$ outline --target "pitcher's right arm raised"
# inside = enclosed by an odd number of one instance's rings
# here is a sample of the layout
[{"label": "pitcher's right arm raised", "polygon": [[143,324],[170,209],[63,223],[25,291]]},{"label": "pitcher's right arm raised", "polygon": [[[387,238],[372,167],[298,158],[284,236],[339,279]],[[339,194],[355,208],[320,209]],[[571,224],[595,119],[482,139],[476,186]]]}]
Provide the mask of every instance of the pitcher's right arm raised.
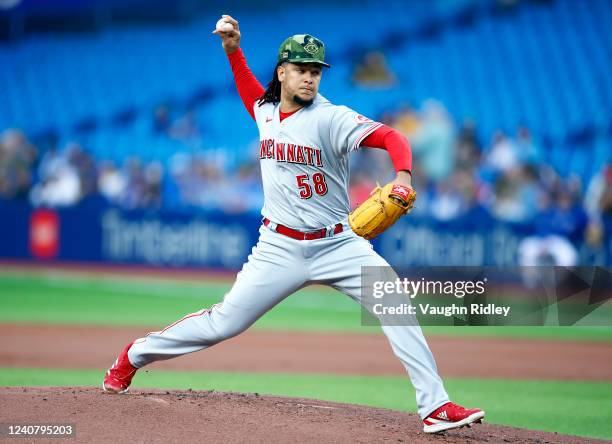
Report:
[{"label": "pitcher's right arm raised", "polygon": [[233,31],[225,32],[216,29],[213,33],[219,35],[222,40],[222,46],[228,57],[238,92],[245,107],[253,119],[255,119],[253,108],[257,100],[263,95],[265,90],[250,70],[248,66],[240,45],[241,34],[239,28],[238,21],[227,15],[223,15],[221,19],[233,25]]}]

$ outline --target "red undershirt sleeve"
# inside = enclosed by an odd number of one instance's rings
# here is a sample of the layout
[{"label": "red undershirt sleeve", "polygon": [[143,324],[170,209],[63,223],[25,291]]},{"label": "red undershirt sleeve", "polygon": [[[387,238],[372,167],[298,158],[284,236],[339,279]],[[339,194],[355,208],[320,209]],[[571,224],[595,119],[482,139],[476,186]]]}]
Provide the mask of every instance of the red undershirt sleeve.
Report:
[{"label": "red undershirt sleeve", "polygon": [[253,119],[255,119],[254,110],[255,101],[264,94],[265,90],[251,71],[248,66],[241,48],[238,48],[235,52],[228,54],[228,58],[234,77],[235,82],[238,92],[245,107]]},{"label": "red undershirt sleeve", "polygon": [[398,131],[386,125],[382,125],[362,141],[360,145],[364,147],[378,148],[387,150],[397,173],[402,170],[407,171],[411,173],[412,165],[412,152],[408,140]]}]

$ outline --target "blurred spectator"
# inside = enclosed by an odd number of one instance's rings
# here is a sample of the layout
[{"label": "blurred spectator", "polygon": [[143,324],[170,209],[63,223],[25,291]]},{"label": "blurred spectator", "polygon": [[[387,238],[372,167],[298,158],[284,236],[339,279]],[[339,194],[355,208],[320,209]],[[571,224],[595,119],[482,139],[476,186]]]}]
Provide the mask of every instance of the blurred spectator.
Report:
[{"label": "blurred spectator", "polygon": [[536,145],[528,128],[524,126],[519,126],[517,130],[516,142],[515,143],[519,159],[522,163],[534,165],[541,162],[541,155],[539,147]]},{"label": "blurred spectator", "polygon": [[604,190],[599,200],[599,206],[602,217],[603,227],[601,236],[607,239],[612,239],[612,168],[609,164],[604,172],[605,182]]},{"label": "blurred spectator", "polygon": [[163,168],[160,162],[155,161],[145,166],[143,177],[144,181],[143,182],[142,199],[140,206],[144,208],[153,208],[157,209],[161,208],[162,198],[162,190]]},{"label": "blurred spectator", "polygon": [[435,192],[429,197],[430,201],[430,213],[436,219],[442,221],[448,221],[468,215],[475,215],[481,212],[481,207],[477,199],[477,185],[471,172],[463,170],[458,170],[448,179],[435,185]]},{"label": "blurred spectator", "polygon": [[26,198],[32,184],[32,168],[37,158],[38,153],[35,147],[30,143],[22,132],[14,129],[8,129],[0,134],[0,198],[11,199]]},{"label": "blurred spectator", "polygon": [[[549,265],[572,266],[577,262],[577,251],[567,239],[542,229],[544,224],[540,222],[538,233],[533,236],[528,236],[521,241],[518,247],[518,257],[519,265],[524,266],[538,266]],[[543,195],[540,205],[542,219],[549,215],[550,205],[550,200],[549,196]]]},{"label": "blurred spectator", "polygon": [[116,168],[115,164],[111,161],[107,161],[102,163],[99,169],[98,188],[101,194],[111,202],[116,203],[120,201],[120,199],[124,192],[126,187],[126,179],[120,170]]},{"label": "blurred spectator", "polygon": [[460,193],[462,204],[462,215],[470,214],[481,207],[478,197],[478,186],[474,174],[468,170],[457,170],[453,176],[454,185]]},{"label": "blurred spectator", "polygon": [[96,194],[98,185],[98,178],[96,166],[93,158],[76,143],[72,142],[68,144],[63,151],[58,151],[54,145],[43,155],[38,169],[41,181],[31,192],[31,201],[36,205],[59,206],[69,206],[75,204],[83,197]]},{"label": "blurred spectator", "polygon": [[86,152],[82,148],[78,143],[70,143],[66,149],[69,164],[73,167],[77,174],[78,174],[81,188],[81,196],[85,196],[93,194],[97,191],[97,173],[95,164],[93,158]]},{"label": "blurred spectator", "polygon": [[121,199],[121,203],[125,208],[132,209],[142,208],[144,199],[143,198],[145,186],[145,182],[140,159],[132,157],[127,159],[124,168],[125,169],[126,183],[125,191]]},{"label": "blurred spectator", "polygon": [[589,224],[587,234],[587,239],[590,245],[595,246],[600,246],[605,236],[612,236],[612,165],[608,164],[603,167],[591,180],[587,189],[584,200],[584,205],[589,218]]},{"label": "blurred spectator", "polygon": [[81,189],[81,183],[77,172],[74,167],[67,162],[59,163],[56,168],[41,182],[34,187],[30,194],[31,203],[36,206],[49,206],[53,207],[70,206],[75,204],[82,198]]},{"label": "blurred spectator", "polygon": [[413,154],[427,177],[435,182],[442,181],[452,173],[455,163],[455,143],[454,124],[450,116],[441,103],[433,100],[428,100],[423,104],[421,123],[410,139]]},{"label": "blurred spectator", "polygon": [[520,167],[507,171],[498,177],[495,186],[495,193],[492,208],[492,214],[499,219],[503,221],[517,223],[524,223],[530,221],[535,215],[537,208],[537,201],[540,191],[537,179],[536,172],[531,167]]},{"label": "blurred spectator", "polygon": [[590,219],[595,221],[600,220],[603,213],[612,213],[612,165],[608,164],[603,167],[601,171],[594,175],[589,184],[584,198],[585,208],[586,209]]},{"label": "blurred spectator", "polygon": [[54,175],[56,170],[66,163],[67,159],[60,153],[55,144],[53,144],[43,155],[40,161],[38,168],[38,175],[40,180],[45,180]]},{"label": "blurred spectator", "polygon": [[475,123],[469,119],[465,119],[461,127],[457,139],[457,151],[456,168],[469,171],[477,167],[480,160],[481,148],[477,135]]},{"label": "blurred spectator", "polygon": [[505,172],[512,169],[517,168],[520,164],[518,148],[513,140],[509,138],[502,132],[498,130],[493,137],[491,148],[486,158],[486,164],[496,172]]},{"label": "blurred spectator", "polygon": [[603,216],[608,217],[612,216],[612,166],[607,166],[605,170],[604,177],[605,184],[603,191],[599,200],[599,207],[600,211]]},{"label": "blurred spectator", "polygon": [[163,168],[160,162],[153,162],[143,166],[139,158],[131,157],[126,163],[124,167],[125,184],[124,191],[120,197],[122,206],[129,209],[157,209],[161,208],[162,200]]},{"label": "blurred spectator", "polygon": [[584,232],[587,225],[588,219],[586,213],[580,204],[578,197],[580,197],[568,192],[558,194],[554,210],[550,218],[546,221],[549,225],[551,232],[555,232],[565,237],[574,243],[583,240],[584,236]]},{"label": "blurred spectator", "polygon": [[431,207],[431,215],[436,219],[442,221],[447,221],[458,218],[462,211],[462,197],[460,192],[454,185],[450,179],[437,183],[436,187],[436,191],[430,203]]},{"label": "blurred spectator", "polygon": [[560,192],[554,201],[548,194],[541,194],[540,210],[535,222],[536,234],[526,238],[519,244],[519,263],[526,266],[545,265],[574,266],[578,263],[578,252],[575,246],[579,241],[583,240],[587,223],[586,213],[578,203],[575,196],[568,192]]},{"label": "blurred spectator", "polygon": [[382,52],[375,51],[366,53],[362,61],[359,62],[355,67],[353,74],[353,82],[361,86],[374,88],[387,87],[393,86],[396,82],[396,78],[388,66],[384,55]]}]

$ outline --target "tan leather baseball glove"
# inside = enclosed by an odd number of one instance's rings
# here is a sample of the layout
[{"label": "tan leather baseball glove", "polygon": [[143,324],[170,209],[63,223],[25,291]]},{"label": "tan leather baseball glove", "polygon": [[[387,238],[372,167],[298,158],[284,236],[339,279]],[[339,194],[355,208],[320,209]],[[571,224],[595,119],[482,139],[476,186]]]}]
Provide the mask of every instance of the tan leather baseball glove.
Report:
[{"label": "tan leather baseball glove", "polygon": [[382,187],[378,186],[370,193],[370,197],[349,214],[349,223],[353,231],[360,236],[366,239],[371,239],[377,236],[386,230],[391,226],[402,216],[408,213],[413,207],[416,197],[416,193],[412,188],[397,184],[389,183]]}]

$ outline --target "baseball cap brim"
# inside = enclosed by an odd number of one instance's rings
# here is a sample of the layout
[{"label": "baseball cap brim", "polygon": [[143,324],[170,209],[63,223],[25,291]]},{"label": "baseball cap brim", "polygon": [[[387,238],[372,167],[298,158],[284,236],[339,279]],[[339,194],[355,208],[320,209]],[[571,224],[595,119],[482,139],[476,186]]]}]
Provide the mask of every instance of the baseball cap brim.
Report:
[{"label": "baseball cap brim", "polygon": [[311,59],[299,58],[301,59],[296,59],[292,60],[290,59],[284,61],[287,62],[297,64],[315,64],[322,65],[329,68],[332,66],[328,64],[317,59]]}]

